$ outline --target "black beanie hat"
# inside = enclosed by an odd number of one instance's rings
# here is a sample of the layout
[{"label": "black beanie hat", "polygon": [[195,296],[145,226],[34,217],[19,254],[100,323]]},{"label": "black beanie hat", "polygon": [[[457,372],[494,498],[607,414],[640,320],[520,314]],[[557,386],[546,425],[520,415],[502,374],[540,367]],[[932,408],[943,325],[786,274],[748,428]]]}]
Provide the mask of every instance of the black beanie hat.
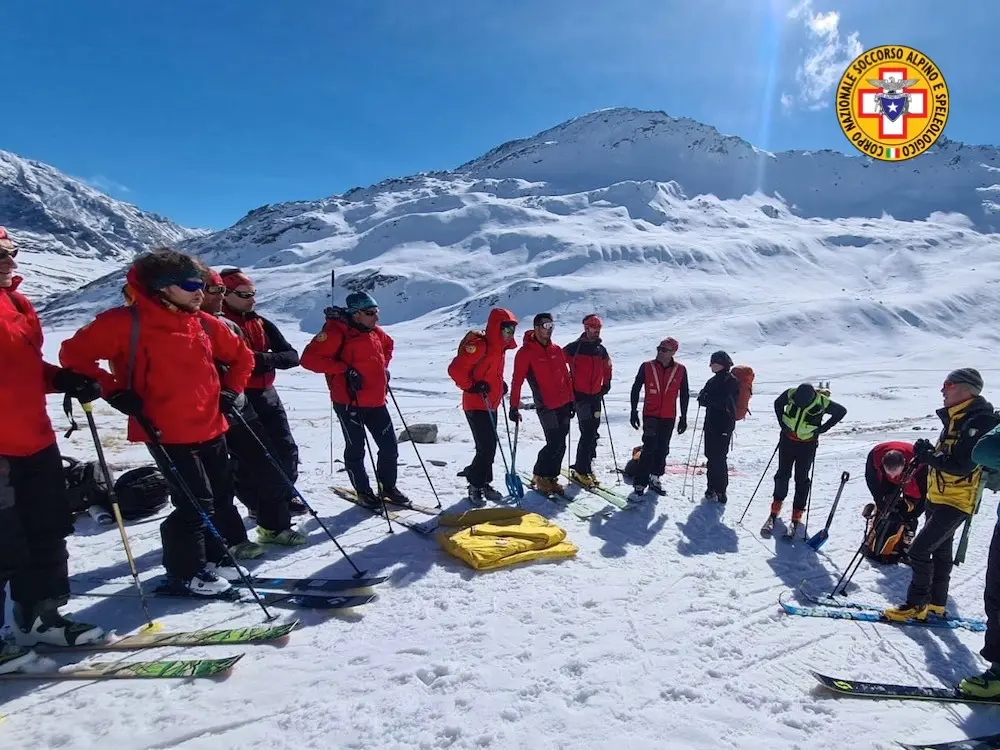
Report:
[{"label": "black beanie hat", "polygon": [[984,380],[980,373],[974,368],[960,368],[949,373],[945,380],[952,383],[965,385],[976,395],[980,394],[984,386]]},{"label": "black beanie hat", "polygon": [[730,369],[733,365],[733,361],[726,351],[720,350],[713,353],[710,358],[710,364],[718,364]]}]

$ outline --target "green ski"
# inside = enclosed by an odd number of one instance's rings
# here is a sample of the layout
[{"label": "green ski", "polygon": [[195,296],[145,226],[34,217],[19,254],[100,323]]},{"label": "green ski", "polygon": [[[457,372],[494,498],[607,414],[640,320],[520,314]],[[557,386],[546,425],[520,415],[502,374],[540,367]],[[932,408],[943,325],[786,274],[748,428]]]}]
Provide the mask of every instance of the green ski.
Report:
[{"label": "green ski", "polygon": [[252,644],[277,641],[287,637],[300,622],[296,620],[290,623],[270,626],[266,625],[224,629],[155,633],[141,633],[125,636],[116,640],[101,641],[73,646],[53,646],[41,644],[35,647],[38,651],[55,652],[90,651],[121,651],[163,647],[193,647],[198,646]]},{"label": "green ski", "polygon": [[543,495],[553,502],[562,503],[575,515],[582,520],[589,520],[596,515],[608,516],[611,512],[604,505],[596,502],[593,497],[585,495],[571,498],[564,494],[558,493],[545,494],[539,491],[534,485],[531,474],[519,472],[524,484],[533,491]]},{"label": "green ski", "polygon": [[39,681],[60,680],[150,679],[187,678],[204,678],[217,676],[227,673],[245,654],[238,654],[227,658],[184,660],[165,660],[126,662],[81,662],[46,671],[19,671],[0,674],[0,681],[13,680],[34,680]]},{"label": "green ski", "polygon": [[568,469],[563,468],[561,472],[564,477],[575,485],[599,497],[619,509],[632,509],[638,507],[641,503],[631,503],[624,497],[599,485],[591,487],[581,484],[571,479]]}]

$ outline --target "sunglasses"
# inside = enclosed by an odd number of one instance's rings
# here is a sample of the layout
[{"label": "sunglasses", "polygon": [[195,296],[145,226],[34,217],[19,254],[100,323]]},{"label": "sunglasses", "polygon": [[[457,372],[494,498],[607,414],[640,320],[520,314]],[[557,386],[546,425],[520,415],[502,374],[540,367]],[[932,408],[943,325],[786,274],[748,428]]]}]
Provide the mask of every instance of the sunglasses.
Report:
[{"label": "sunglasses", "polygon": [[9,258],[16,258],[18,254],[19,250],[16,248],[12,248],[8,249],[4,248],[0,248],[0,261],[5,260]]},{"label": "sunglasses", "polygon": [[516,324],[512,323],[504,323],[506,324],[501,324],[500,329],[501,333],[513,334],[516,329]]},{"label": "sunglasses", "polygon": [[198,280],[186,279],[172,283],[187,293],[191,293],[204,290],[206,285],[205,285],[204,281]]},{"label": "sunglasses", "polygon": [[545,322],[541,323],[536,327],[538,327],[544,330],[550,330],[554,328],[554,322],[550,321]]},{"label": "sunglasses", "polygon": [[223,294],[226,288],[222,285],[209,285],[205,287],[205,291],[207,294],[216,295]]},{"label": "sunglasses", "polygon": [[230,293],[242,299],[249,299],[254,298],[256,294],[256,290],[252,291],[231,291]]},{"label": "sunglasses", "polygon": [[368,317],[375,317],[379,312],[378,308],[370,308],[364,310],[358,311],[362,314]]},{"label": "sunglasses", "polygon": [[672,349],[664,347],[657,347],[657,351],[661,353],[667,353],[672,354],[676,352],[676,349]]}]

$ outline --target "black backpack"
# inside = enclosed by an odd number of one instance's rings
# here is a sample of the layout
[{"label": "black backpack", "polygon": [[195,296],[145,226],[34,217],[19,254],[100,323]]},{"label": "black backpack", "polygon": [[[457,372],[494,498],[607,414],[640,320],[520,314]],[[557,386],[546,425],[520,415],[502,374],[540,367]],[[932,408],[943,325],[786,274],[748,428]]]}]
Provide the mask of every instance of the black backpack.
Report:
[{"label": "black backpack", "polygon": [[115,482],[114,488],[122,518],[126,520],[134,520],[144,518],[155,514],[167,505],[169,497],[169,487],[161,472],[156,467],[149,465],[130,470],[122,474]]},{"label": "black backpack", "polygon": [[91,505],[98,505],[110,508],[110,500],[105,481],[96,462],[92,461],[84,462],[69,456],[62,456],[65,483],[70,509],[73,514],[85,512]]}]

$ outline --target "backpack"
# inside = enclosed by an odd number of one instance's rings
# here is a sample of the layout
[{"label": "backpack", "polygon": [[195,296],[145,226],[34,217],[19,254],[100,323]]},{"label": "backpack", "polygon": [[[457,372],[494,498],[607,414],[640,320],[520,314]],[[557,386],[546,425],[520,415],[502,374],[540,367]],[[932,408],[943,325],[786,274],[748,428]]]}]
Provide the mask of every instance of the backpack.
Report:
[{"label": "backpack", "polygon": [[737,398],[735,419],[738,421],[743,420],[750,413],[749,406],[755,374],[751,367],[744,365],[737,365],[730,370],[738,382],[739,386]]},{"label": "backpack", "polygon": [[144,518],[157,513],[167,504],[169,497],[169,486],[162,474],[156,467],[149,465],[130,470],[122,474],[115,482],[114,490],[123,520],[134,520]]},{"label": "backpack", "polygon": [[93,461],[84,462],[69,456],[62,456],[63,470],[67,496],[71,512],[75,514],[85,512],[91,505],[99,505],[103,507],[110,507],[110,497],[107,489],[107,485],[97,463]]}]

